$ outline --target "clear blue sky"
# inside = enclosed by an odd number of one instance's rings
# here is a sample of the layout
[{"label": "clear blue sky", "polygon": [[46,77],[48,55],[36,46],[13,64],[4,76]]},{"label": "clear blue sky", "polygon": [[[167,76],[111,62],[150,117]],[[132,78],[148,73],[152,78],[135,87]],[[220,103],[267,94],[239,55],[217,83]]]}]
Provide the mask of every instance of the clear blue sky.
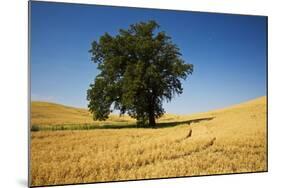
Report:
[{"label": "clear blue sky", "polygon": [[87,5],[64,4],[41,2],[31,2],[31,100],[49,101],[77,107],[87,107],[86,91],[98,72],[96,65],[90,61],[90,45],[93,40],[98,40],[100,36],[107,32],[113,35],[121,28],[127,28],[131,24],[141,21],[156,20],[160,26],[160,30],[164,30],[180,48],[185,61],[194,65],[194,73],[183,84],[184,91],[182,95],[176,97],[172,102],[164,104],[166,112],[183,114],[206,111],[231,105],[266,95],[266,28],[267,22],[265,17],[201,13],[177,11],[170,11],[147,9],[123,8]]}]

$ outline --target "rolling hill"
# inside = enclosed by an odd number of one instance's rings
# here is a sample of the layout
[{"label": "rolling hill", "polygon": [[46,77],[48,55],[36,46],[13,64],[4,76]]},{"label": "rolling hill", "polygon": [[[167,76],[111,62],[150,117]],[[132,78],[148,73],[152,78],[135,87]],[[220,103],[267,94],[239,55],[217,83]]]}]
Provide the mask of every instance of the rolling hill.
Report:
[{"label": "rolling hill", "polygon": [[[267,110],[266,97],[261,97],[254,100],[222,109],[198,114],[182,116],[172,115],[165,115],[158,124],[177,125],[159,129],[136,128],[111,129],[56,131],[40,131],[31,133],[31,182],[33,186],[39,185],[64,184],[139,179],[159,178],[185,176],[250,172],[262,172],[267,171]],[[56,121],[61,121],[65,118],[75,117],[71,121],[89,118],[86,111],[52,104],[33,103],[34,121],[43,121],[48,117],[52,118],[57,117]],[[56,116],[48,111],[55,110],[66,113],[64,115]],[[40,116],[41,112],[46,112],[44,117]]]},{"label": "rolling hill", "polygon": [[[72,107],[54,103],[37,101],[33,101],[31,104],[31,125],[45,126],[62,125],[73,125],[77,124],[88,125],[121,124],[130,124],[135,123],[135,120],[131,118],[128,115],[120,116],[112,113],[106,121],[93,121],[92,115],[87,109]],[[266,106],[266,97],[261,97],[256,99],[222,109],[215,110],[207,112],[200,113],[188,115],[166,114],[156,121],[159,123],[180,122],[186,122],[194,120],[206,119],[213,118],[220,114],[233,111],[245,110],[259,107],[262,108]]]},{"label": "rolling hill", "polygon": [[34,101],[32,102],[31,103],[31,124],[34,125],[38,125],[42,126],[47,125],[58,125],[81,124],[97,124],[95,125],[103,124],[107,124],[119,122],[123,122],[127,123],[134,122],[134,120],[127,116],[118,117],[120,116],[112,114],[106,122],[94,121],[93,120],[91,113],[86,109],[72,107],[54,103],[46,102]]}]

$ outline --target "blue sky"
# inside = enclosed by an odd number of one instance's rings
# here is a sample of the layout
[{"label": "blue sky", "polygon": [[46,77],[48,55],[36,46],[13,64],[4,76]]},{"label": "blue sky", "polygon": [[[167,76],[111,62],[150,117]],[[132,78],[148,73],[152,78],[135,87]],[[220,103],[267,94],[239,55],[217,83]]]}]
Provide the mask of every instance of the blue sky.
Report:
[{"label": "blue sky", "polygon": [[164,103],[165,112],[183,114],[201,112],[224,107],[266,95],[266,40],[267,17],[201,13],[197,12],[173,11],[99,6],[40,2],[31,2],[31,80],[31,100],[49,101],[77,107],[87,107],[86,91],[98,72],[96,65],[90,61],[90,45],[93,40],[97,40],[106,32],[115,35],[120,28],[127,28],[131,24],[142,21],[155,20],[168,35],[172,37],[173,42],[178,45],[185,61],[194,65],[194,73],[187,80],[182,82],[184,90],[182,95],[176,97],[169,103]]}]

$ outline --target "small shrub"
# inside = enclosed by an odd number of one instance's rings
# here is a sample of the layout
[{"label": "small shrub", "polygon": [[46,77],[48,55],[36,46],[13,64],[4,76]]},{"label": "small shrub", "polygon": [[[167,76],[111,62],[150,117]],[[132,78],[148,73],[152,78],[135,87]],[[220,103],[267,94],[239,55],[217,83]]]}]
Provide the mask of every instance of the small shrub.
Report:
[{"label": "small shrub", "polygon": [[32,125],[31,127],[31,131],[35,131],[33,132],[38,131],[40,130],[40,127],[36,125]]}]

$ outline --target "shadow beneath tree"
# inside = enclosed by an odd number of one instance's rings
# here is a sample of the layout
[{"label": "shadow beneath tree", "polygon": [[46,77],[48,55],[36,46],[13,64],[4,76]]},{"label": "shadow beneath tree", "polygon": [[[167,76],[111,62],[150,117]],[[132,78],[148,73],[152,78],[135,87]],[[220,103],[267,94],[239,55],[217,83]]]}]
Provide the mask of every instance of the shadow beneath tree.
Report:
[{"label": "shadow beneath tree", "polygon": [[156,128],[174,127],[175,126],[183,124],[187,124],[190,125],[192,123],[198,123],[204,121],[209,121],[214,119],[216,117],[208,117],[206,118],[200,118],[183,121],[171,122],[169,122],[157,123],[157,127]]},{"label": "shadow beneath tree", "polygon": [[192,119],[184,121],[180,121],[162,122],[156,123],[156,125],[155,127],[151,127],[146,125],[147,126],[137,126],[136,124],[126,125],[105,125],[98,128],[100,129],[114,129],[131,128],[145,128],[150,129],[165,128],[172,127],[184,124],[186,124],[190,125],[192,123],[198,123],[204,121],[209,121],[214,119],[216,117],[207,117],[205,118],[200,118]]},{"label": "shadow beneath tree", "polygon": [[208,117],[204,118],[200,118],[192,119],[184,121],[180,121],[162,122],[156,123],[156,127],[152,127],[147,125],[140,126],[135,123],[121,124],[112,124],[96,125],[92,124],[74,125],[76,124],[68,125],[58,125],[46,126],[42,126],[32,125],[31,130],[32,131],[52,131],[71,130],[85,130],[104,129],[120,129],[139,128],[154,129],[161,128],[165,128],[177,126],[182,124],[186,124],[189,125],[192,123],[197,123],[203,121],[209,121],[215,118],[216,117]]}]

